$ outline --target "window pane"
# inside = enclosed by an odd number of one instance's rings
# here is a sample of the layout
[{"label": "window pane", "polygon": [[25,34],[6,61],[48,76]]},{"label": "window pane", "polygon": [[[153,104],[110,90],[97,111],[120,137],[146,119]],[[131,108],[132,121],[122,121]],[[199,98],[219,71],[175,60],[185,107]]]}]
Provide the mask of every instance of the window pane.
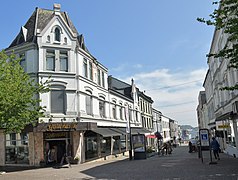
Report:
[{"label": "window pane", "polygon": [[65,91],[63,90],[52,90],[51,93],[51,112],[54,113],[64,113],[65,115]]},{"label": "window pane", "polygon": [[98,85],[101,85],[101,79],[100,70],[98,68],[97,72],[98,76]]},{"label": "window pane", "polygon": [[84,74],[83,73],[84,77],[88,77],[87,64],[87,60],[85,58],[84,60],[83,64],[84,62],[83,67],[83,72]]},{"label": "window pane", "polygon": [[67,73],[68,69],[68,57],[67,52],[60,52],[60,71],[66,71]]},{"label": "window pane", "polygon": [[102,86],[105,87],[104,72],[102,72]]},{"label": "window pane", "polygon": [[20,64],[24,71],[26,72],[26,63],[25,54],[21,54],[20,57],[21,61],[20,59]]},{"label": "window pane", "polygon": [[46,60],[46,70],[54,71],[55,69],[55,56],[54,51],[47,51]]},{"label": "window pane", "polygon": [[89,65],[89,79],[92,80],[93,80],[93,75],[92,62],[90,62]]},{"label": "window pane", "polygon": [[99,107],[100,115],[101,117],[105,117],[105,102],[103,100],[99,100]]},{"label": "window pane", "polygon": [[86,112],[88,115],[92,115],[92,97],[90,95],[86,95]]},{"label": "window pane", "polygon": [[[28,135],[27,133],[15,134],[17,133],[14,133],[10,134],[6,134],[6,146],[5,157],[6,155],[5,162],[7,164],[29,164],[29,156],[28,139]],[[15,143],[12,143],[13,142]]]},{"label": "window pane", "polygon": [[112,106],[112,114],[114,119],[116,119],[116,105],[114,103]]},{"label": "window pane", "polygon": [[59,28],[55,28],[55,41],[60,41],[60,32]]}]

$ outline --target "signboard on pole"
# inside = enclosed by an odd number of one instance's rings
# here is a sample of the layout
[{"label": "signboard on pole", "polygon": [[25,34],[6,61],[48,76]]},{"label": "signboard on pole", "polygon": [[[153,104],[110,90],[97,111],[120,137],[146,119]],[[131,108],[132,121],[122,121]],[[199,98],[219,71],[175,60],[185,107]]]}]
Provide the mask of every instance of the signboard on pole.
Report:
[{"label": "signboard on pole", "polygon": [[209,146],[209,133],[208,129],[201,129],[199,130],[200,138],[201,146]]}]

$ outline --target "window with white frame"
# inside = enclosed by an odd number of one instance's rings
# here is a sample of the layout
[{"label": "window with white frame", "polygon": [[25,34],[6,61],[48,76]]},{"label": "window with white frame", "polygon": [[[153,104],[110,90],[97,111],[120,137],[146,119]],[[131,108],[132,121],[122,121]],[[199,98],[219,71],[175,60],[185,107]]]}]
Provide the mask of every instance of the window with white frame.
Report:
[{"label": "window with white frame", "polygon": [[93,80],[93,67],[92,62],[89,62],[89,79],[92,80]]},{"label": "window with white frame", "polygon": [[20,54],[20,64],[24,71],[26,72],[27,68],[26,70],[26,63],[25,54],[23,53],[24,54]]},{"label": "window with white frame", "polygon": [[97,69],[98,83],[98,85],[102,86],[101,85],[101,73],[100,69]]},{"label": "window with white frame", "polygon": [[60,71],[64,71],[67,72],[68,70],[68,52],[66,51],[60,51]]},{"label": "window with white frame", "polygon": [[65,87],[63,86],[51,86],[51,91],[50,89],[51,97],[51,113],[55,113],[66,114],[66,105],[67,103]]},{"label": "window with white frame", "polygon": [[29,164],[29,146],[28,144],[29,138],[27,133],[13,133],[9,134],[6,134],[5,139],[6,144],[5,145],[5,163],[8,164]]},{"label": "window with white frame", "polygon": [[132,109],[130,105],[129,108],[129,120],[132,121]]},{"label": "window with white frame", "polygon": [[120,119],[123,120],[123,110],[122,103],[120,103],[119,108]]},{"label": "window with white frame", "polygon": [[105,87],[105,74],[102,70],[102,86]]},{"label": "window with white frame", "polygon": [[53,71],[55,71],[55,51],[53,50],[47,50],[46,55],[46,70]]},{"label": "window with white frame", "polygon": [[103,97],[99,97],[99,112],[101,117],[105,117],[105,98]]},{"label": "window with white frame", "polygon": [[136,122],[139,122],[138,115],[138,111],[136,110],[135,112]]},{"label": "window with white frame", "polygon": [[113,101],[112,108],[112,115],[113,119],[116,119],[116,101]]},{"label": "window with white frame", "polygon": [[88,76],[88,70],[87,59],[84,58],[83,63],[83,76],[87,78]]},{"label": "window with white frame", "polygon": [[86,91],[87,95],[86,93],[86,111],[87,115],[92,115],[93,114],[93,110],[92,107],[93,109],[92,104],[92,92],[90,91]]}]

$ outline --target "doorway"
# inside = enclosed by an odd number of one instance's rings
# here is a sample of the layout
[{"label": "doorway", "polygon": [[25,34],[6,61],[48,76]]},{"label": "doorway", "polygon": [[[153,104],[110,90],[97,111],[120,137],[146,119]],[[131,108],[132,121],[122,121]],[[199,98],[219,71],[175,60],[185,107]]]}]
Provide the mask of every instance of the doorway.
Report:
[{"label": "doorway", "polygon": [[54,165],[55,164],[60,164],[62,159],[65,155],[66,151],[66,143],[67,139],[55,139],[53,140],[47,140],[45,141],[45,145],[46,163],[50,165],[50,164]]}]

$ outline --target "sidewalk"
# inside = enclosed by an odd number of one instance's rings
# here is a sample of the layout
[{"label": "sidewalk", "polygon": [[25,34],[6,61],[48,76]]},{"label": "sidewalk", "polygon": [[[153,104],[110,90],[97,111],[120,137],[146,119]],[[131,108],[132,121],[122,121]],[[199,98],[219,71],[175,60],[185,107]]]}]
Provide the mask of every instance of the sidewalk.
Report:
[{"label": "sidewalk", "polygon": [[87,162],[87,163],[76,165],[72,165],[72,168],[62,168],[58,169],[52,168],[43,168],[11,172],[13,171],[6,171],[6,174],[0,175],[0,179],[14,180],[25,179],[23,180],[38,179],[62,180],[89,179],[106,179],[129,180],[142,180],[147,179],[151,180],[178,179],[182,180],[211,179],[231,179],[238,180],[238,159],[223,153],[220,154],[221,160],[216,162],[218,164],[209,165],[210,160],[209,156],[209,152],[204,152],[204,164],[198,157],[198,153],[188,153],[188,147],[183,146],[172,149],[174,150],[171,155],[160,156],[156,155],[144,160],[135,160],[129,161],[127,157],[120,157],[113,159],[102,161]]}]

